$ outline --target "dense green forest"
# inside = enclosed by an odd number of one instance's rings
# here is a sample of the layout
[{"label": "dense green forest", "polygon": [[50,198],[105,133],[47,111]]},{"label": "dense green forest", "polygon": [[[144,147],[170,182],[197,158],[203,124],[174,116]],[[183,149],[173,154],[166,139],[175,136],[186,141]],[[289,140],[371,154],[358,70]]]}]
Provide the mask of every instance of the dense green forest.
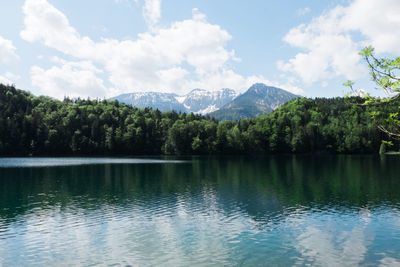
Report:
[{"label": "dense green forest", "polygon": [[377,118],[373,118],[370,114],[399,112],[399,101],[392,101],[384,105],[370,106],[358,105],[350,102],[363,103],[363,99],[326,98],[314,99],[301,98],[291,101],[270,114],[251,119],[244,119],[237,122],[231,121],[218,121],[211,118],[198,115],[136,108],[121,104],[116,101],[102,100],[65,99],[61,101],[42,96],[38,97],[14,87],[0,84],[0,155],[147,155],[170,154],[248,154],[325,152],[338,153],[377,153],[382,140],[388,138],[376,127],[386,122]]}]

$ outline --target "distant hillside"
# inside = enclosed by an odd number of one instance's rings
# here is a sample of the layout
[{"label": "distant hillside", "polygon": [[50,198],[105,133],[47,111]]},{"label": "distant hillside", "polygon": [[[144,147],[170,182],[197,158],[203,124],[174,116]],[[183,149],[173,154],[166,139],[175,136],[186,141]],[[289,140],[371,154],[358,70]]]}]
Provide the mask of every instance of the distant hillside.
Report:
[{"label": "distant hillside", "polygon": [[243,94],[234,99],[233,101],[227,104],[217,111],[207,114],[219,120],[238,120],[244,118],[252,118],[261,115],[271,113],[279,107],[289,101],[299,97],[287,91],[274,87],[264,85],[266,84],[257,83],[252,86]]}]

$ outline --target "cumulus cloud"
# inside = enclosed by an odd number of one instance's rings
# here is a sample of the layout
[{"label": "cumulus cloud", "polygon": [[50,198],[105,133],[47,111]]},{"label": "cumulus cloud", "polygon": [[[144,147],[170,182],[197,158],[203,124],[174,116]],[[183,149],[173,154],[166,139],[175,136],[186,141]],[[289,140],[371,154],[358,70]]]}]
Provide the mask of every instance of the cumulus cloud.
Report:
[{"label": "cumulus cloud", "polygon": [[52,60],[60,66],[54,66],[46,70],[34,65],[30,71],[33,86],[34,85],[41,89],[42,94],[61,99],[66,96],[71,97],[87,96],[95,98],[96,97],[103,97],[107,96],[109,92],[97,74],[103,72],[97,68],[89,61],[70,62],[57,58]]},{"label": "cumulus cloud", "polygon": [[16,53],[16,49],[11,40],[8,40],[0,36],[0,63],[10,63],[14,62],[19,59],[19,57]]},{"label": "cumulus cloud", "polygon": [[[44,93],[59,97],[64,94],[73,95],[102,95],[106,89],[103,83],[95,74],[99,72],[87,66],[87,61],[105,70],[105,74],[114,88],[118,88],[114,93],[141,91],[156,91],[185,93],[198,85],[207,89],[218,89],[222,87],[229,87],[240,90],[249,85],[248,80],[266,80],[262,77],[260,79],[244,77],[226,68],[228,62],[240,60],[235,56],[235,51],[226,49],[227,42],[232,38],[230,34],[219,26],[209,23],[205,15],[194,9],[192,19],[174,22],[169,27],[158,27],[149,32],[138,34],[137,39],[120,41],[115,39],[106,39],[96,42],[86,36],[82,36],[70,24],[66,16],[45,0],[26,0],[23,7],[25,28],[20,33],[21,37],[28,42],[38,42],[55,49],[82,62],[86,62],[86,66],[67,63],[45,70],[36,66],[31,69],[32,82],[38,87],[43,88]],[[88,86],[85,90],[77,81]],[[154,15],[154,23],[160,15]],[[82,75],[81,80],[72,78]],[[61,78],[57,79],[58,74]]]},{"label": "cumulus cloud", "polygon": [[[367,73],[365,68],[361,63],[358,53],[361,48],[370,44],[374,46],[378,53],[400,53],[400,20],[398,14],[400,14],[400,2],[396,0],[371,0],[367,1],[359,0],[355,0],[348,6],[338,6],[324,13],[307,24],[303,24],[291,29],[284,38],[284,41],[292,46],[304,50],[287,61],[280,61],[276,64],[281,71],[292,72],[299,76],[304,82],[309,84],[339,76],[343,76],[347,79],[358,79]],[[356,34],[361,32],[362,40],[357,39]]]},{"label": "cumulus cloud", "polygon": [[81,37],[77,31],[72,27],[71,27],[67,18],[64,14],[45,0],[26,0],[23,8],[25,29],[20,32],[21,38],[29,42],[43,42],[46,46],[54,48],[66,54],[72,54],[77,57],[82,58],[94,53],[93,52],[94,42],[87,37]]},{"label": "cumulus cloud", "polygon": [[348,31],[359,31],[367,38],[363,42],[369,44],[375,47],[378,53],[393,53],[399,55],[400,53],[400,16],[399,18],[400,10],[400,2],[396,0],[372,0],[366,1],[360,0],[356,0],[346,9],[343,17],[340,22],[341,23],[341,27]]}]

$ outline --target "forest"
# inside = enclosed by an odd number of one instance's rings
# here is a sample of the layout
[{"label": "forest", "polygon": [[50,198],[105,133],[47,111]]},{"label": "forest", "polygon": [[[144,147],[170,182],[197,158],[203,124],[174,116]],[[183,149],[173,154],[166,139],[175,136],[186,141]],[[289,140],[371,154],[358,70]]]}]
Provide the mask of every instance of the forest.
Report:
[{"label": "forest", "polygon": [[[0,84],[0,156],[53,155],[181,155],[236,154],[308,153],[378,153],[382,140],[389,139],[377,126],[387,124],[385,117],[376,114],[396,114],[399,110],[399,101],[391,101],[383,105],[364,105],[364,100],[357,98],[318,98],[314,99],[300,98],[289,102],[270,114],[250,119],[243,119],[239,121],[218,121],[210,117],[193,114],[160,111],[146,108],[140,109],[109,100],[73,99],[66,98],[62,101],[43,96],[38,97],[26,91],[17,89],[13,86]],[[398,150],[398,143],[394,140],[392,150]]]}]

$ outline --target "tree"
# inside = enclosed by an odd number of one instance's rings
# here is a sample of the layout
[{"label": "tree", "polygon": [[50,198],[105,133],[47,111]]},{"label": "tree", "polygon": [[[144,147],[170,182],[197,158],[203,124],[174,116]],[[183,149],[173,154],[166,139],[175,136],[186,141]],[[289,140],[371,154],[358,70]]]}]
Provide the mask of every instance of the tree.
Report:
[{"label": "tree", "polygon": [[[270,114],[250,119],[245,119],[238,121],[220,121],[194,114],[179,114],[175,112],[161,112],[149,109],[140,109],[108,100],[101,101],[78,99],[60,101],[46,97],[37,97],[27,92],[0,84],[0,155],[69,155],[73,154],[92,155],[123,155],[196,154],[224,154],[297,153],[327,151],[335,153],[358,153],[378,151],[385,134],[376,126],[388,124],[386,115],[391,114],[389,120],[395,120],[400,104],[394,100],[378,105],[354,105],[342,98],[297,99],[286,104]],[[371,118],[370,113],[381,115]],[[385,144],[397,144],[393,141]]]},{"label": "tree", "polygon": [[[363,96],[364,102],[360,105],[382,105],[399,100],[400,96],[400,56],[394,59],[384,58],[379,58],[374,55],[374,48],[370,46],[365,48],[359,53],[365,61],[370,71],[371,80],[377,84],[386,94],[389,97],[383,98],[374,98],[369,95]],[[371,112],[372,118],[378,118],[384,116],[386,124],[379,124],[377,127],[391,138],[400,140],[400,119],[399,112],[392,112],[387,114],[377,111]],[[344,85],[350,88],[353,93],[355,92],[353,88],[354,83],[351,81],[347,81]]]}]

